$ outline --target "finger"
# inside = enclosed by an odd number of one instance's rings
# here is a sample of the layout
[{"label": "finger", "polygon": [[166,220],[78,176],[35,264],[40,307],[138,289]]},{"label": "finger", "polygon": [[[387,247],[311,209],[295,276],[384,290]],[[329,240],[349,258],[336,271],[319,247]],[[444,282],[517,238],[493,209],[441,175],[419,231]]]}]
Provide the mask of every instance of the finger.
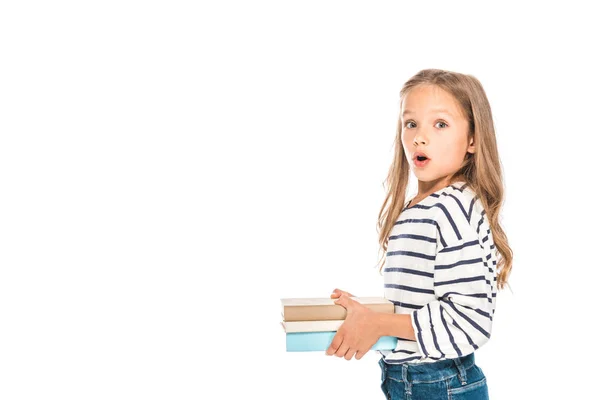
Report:
[{"label": "finger", "polygon": [[340,357],[344,357],[345,355],[348,351],[350,346],[343,340],[337,351],[335,353],[336,356]]},{"label": "finger", "polygon": [[352,359],[356,352],[356,350],[350,347],[344,356],[345,359],[349,361],[350,360]]},{"label": "finger", "polygon": [[341,290],[337,288],[332,292],[331,297],[339,297],[339,296],[344,294],[350,297],[357,297],[352,294],[348,292]]},{"label": "finger", "polygon": [[344,303],[340,300],[344,297],[342,295],[341,297],[335,300],[334,299],[334,304],[337,305],[339,305],[345,308],[346,308],[345,303]]},{"label": "finger", "polygon": [[347,309],[351,304],[352,300],[346,295],[344,294],[334,301],[334,304],[340,305]]},{"label": "finger", "polygon": [[329,347],[326,351],[326,355],[330,355],[335,354],[342,342],[343,337],[341,336],[343,335],[338,332],[334,337]]},{"label": "finger", "polygon": [[360,360],[366,353],[367,352],[361,351],[357,351],[355,357],[356,360]]}]

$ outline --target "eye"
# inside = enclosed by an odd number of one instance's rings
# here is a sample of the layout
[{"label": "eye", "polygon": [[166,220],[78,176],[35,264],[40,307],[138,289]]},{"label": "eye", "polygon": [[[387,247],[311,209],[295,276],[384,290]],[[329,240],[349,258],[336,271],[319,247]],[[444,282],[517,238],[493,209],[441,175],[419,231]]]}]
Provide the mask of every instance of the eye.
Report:
[{"label": "eye", "polygon": [[446,122],[440,121],[435,125],[440,124],[441,124],[445,125],[445,127],[449,126],[445,123]]},{"label": "eye", "polygon": [[405,127],[408,127],[409,123],[410,124],[415,122],[409,121],[407,123],[406,121]]}]

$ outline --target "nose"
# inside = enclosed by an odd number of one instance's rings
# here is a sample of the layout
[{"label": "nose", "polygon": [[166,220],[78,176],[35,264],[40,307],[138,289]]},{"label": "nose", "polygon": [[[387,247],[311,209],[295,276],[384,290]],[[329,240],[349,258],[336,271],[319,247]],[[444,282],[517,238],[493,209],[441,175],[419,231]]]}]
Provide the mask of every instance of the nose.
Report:
[{"label": "nose", "polygon": [[424,135],[419,131],[415,134],[415,136],[413,140],[413,144],[417,145],[418,144],[426,144],[426,140]]}]

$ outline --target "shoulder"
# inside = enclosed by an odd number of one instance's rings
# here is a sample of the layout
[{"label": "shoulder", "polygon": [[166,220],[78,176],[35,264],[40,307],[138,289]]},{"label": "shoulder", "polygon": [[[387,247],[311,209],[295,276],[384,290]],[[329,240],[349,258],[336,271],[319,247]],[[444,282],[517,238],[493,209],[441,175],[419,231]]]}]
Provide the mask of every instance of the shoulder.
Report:
[{"label": "shoulder", "polygon": [[470,187],[463,182],[458,182],[445,188],[438,197],[436,206],[437,210],[435,216],[437,221],[442,222],[446,222],[451,219],[464,219],[468,221],[475,207],[476,199],[476,195]]},{"label": "shoulder", "polygon": [[442,247],[463,242],[467,238],[472,238],[475,233],[471,221],[479,208],[475,192],[463,182],[459,182],[447,187],[441,194],[436,205],[435,221],[438,229],[438,234]]}]

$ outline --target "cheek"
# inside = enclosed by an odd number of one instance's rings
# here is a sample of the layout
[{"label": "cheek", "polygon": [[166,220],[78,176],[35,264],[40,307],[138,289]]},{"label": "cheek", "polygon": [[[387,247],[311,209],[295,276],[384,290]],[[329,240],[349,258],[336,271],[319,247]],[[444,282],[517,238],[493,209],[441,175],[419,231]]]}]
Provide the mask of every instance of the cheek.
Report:
[{"label": "cheek", "polygon": [[452,140],[448,140],[446,141],[441,141],[436,143],[435,150],[435,154],[437,159],[438,165],[442,168],[453,169],[462,164],[464,156],[465,151],[461,144],[456,141]]},{"label": "cheek", "polygon": [[462,143],[453,143],[449,149],[452,149],[448,153],[449,157],[447,162],[453,167],[460,166],[462,163],[466,154],[465,145]]},{"label": "cheek", "polygon": [[407,148],[410,146],[413,140],[413,135],[409,134],[411,133],[406,133],[406,131],[403,131],[401,134],[401,140],[404,147]]}]

